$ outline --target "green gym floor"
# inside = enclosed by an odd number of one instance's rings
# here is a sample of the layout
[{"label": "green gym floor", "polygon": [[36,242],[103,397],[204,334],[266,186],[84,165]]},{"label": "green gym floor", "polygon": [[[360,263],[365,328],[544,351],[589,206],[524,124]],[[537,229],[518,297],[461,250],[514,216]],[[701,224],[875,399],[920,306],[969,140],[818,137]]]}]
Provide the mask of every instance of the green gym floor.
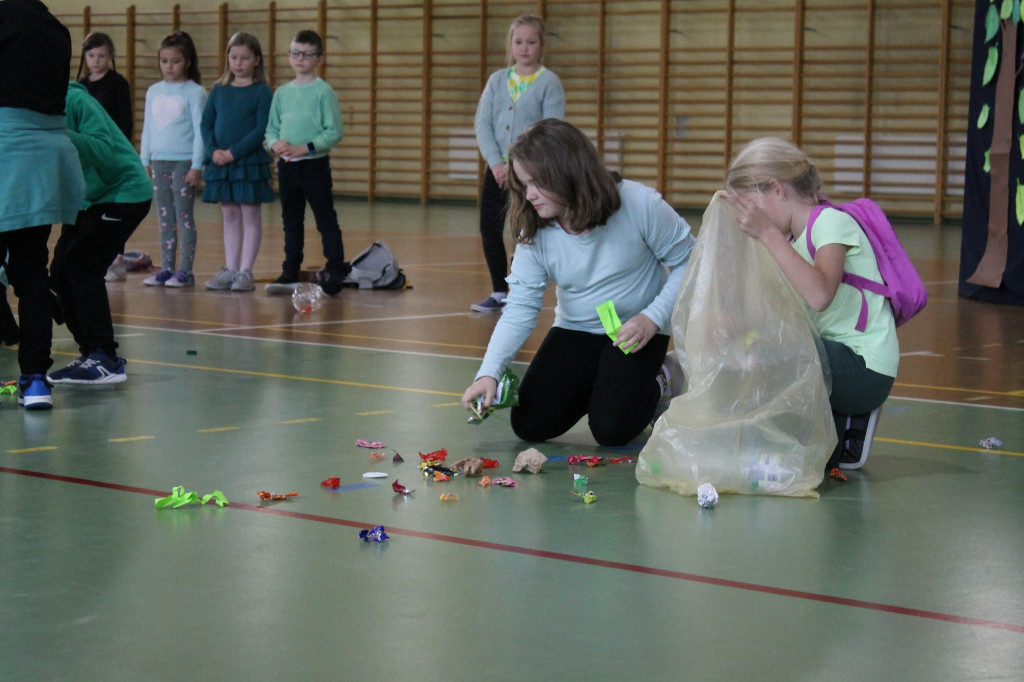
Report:
[{"label": "green gym floor", "polygon": [[[393,247],[414,288],[399,292],[345,290],[311,315],[296,313],[288,297],[204,291],[201,283],[223,264],[218,208],[201,205],[196,289],[170,290],[142,286],[143,273],[107,286],[129,381],[113,387],[55,387],[52,412],[26,412],[8,395],[0,406],[0,680],[304,679],[309,680],[755,680],[1024,680],[1024,310],[957,298],[958,227],[903,224],[898,230],[931,292],[928,309],[902,329],[900,377],[882,413],[870,460],[845,483],[825,481],[819,500],[725,495],[714,510],[703,510],[693,498],[637,485],[631,463],[585,469],[561,459],[575,454],[636,455],[646,435],[625,449],[596,448],[584,425],[538,448],[551,458],[539,475],[510,473],[516,454],[530,446],[514,438],[505,413],[471,427],[458,401],[475,372],[496,317],[468,311],[489,289],[472,206],[338,202],[348,255],[379,239]],[[436,483],[419,474],[419,454],[443,448],[451,461],[472,456],[499,460],[497,475],[515,477],[518,488],[480,488],[475,478]],[[266,231],[255,275],[274,278],[283,252],[278,205],[265,209]],[[220,489],[231,503],[156,510],[154,500],[177,486],[203,495]],[[156,223],[151,214],[128,245],[159,257]],[[65,328],[55,329],[54,360],[61,367],[78,354]],[[572,492],[572,473],[587,473],[598,501],[585,505]],[[553,316],[548,308],[519,359],[527,363]],[[16,351],[0,348],[0,378],[17,378]],[[380,524],[391,537],[383,544],[360,542],[357,531]],[[307,227],[307,266],[320,264],[318,234]],[[356,439],[382,440],[387,459],[375,462]],[[288,501],[262,502],[260,490],[299,493]],[[396,478],[416,492],[404,498],[390,489]],[[319,486],[330,475],[342,480],[337,492]],[[990,436],[1004,442],[998,450],[979,447]]]}]

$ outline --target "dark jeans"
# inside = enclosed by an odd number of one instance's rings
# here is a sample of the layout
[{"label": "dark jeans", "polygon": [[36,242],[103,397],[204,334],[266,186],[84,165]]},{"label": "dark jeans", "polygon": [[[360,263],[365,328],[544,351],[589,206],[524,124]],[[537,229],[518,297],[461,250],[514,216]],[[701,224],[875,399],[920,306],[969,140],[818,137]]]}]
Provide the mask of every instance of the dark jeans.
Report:
[{"label": "dark jeans", "polygon": [[152,202],[148,200],[140,203],[107,203],[94,205],[80,212],[74,225],[64,225],[54,250],[54,255],[50,270],[52,287],[58,298],[66,325],[78,344],[80,355],[87,355],[98,349],[102,350],[111,358],[117,358],[111,313],[104,278],[107,268],[115,257],[124,250],[125,243],[148,213]]},{"label": "dark jeans", "polygon": [[313,213],[317,228],[320,233],[327,272],[346,274],[342,236],[333,202],[333,193],[329,157],[293,162],[278,161],[279,198],[281,202],[285,241],[285,259],[282,263],[282,274],[297,279],[303,260],[305,210],[308,203]]},{"label": "dark jeans", "polygon": [[[18,341],[18,326],[6,297],[6,283],[0,286],[0,343],[4,343],[8,345],[15,345]],[[0,265],[6,264],[6,250],[0,250]]]},{"label": "dark jeans", "polygon": [[894,378],[867,369],[863,358],[845,345],[828,339],[822,339],[829,360],[832,388],[830,400],[838,438],[838,442],[826,466],[826,472],[837,465],[842,451],[847,417],[851,415],[861,415],[869,413],[883,404],[887,398],[894,383]]},{"label": "dark jeans", "polygon": [[508,191],[499,187],[490,168],[486,169],[480,199],[480,221],[479,226],[485,259],[492,282],[492,292],[508,292],[508,285],[505,280],[508,268],[508,261],[504,238],[504,230],[508,204]]},{"label": "dark jeans", "polygon": [[45,374],[51,365],[52,319],[50,291],[47,264],[49,259],[48,240],[51,230],[50,224],[23,228],[0,233],[0,253],[8,252],[8,279],[18,300],[19,323],[21,328],[18,355],[21,374]]},{"label": "dark jeans", "polygon": [[519,406],[511,409],[510,419],[515,434],[523,440],[538,442],[559,436],[569,430],[586,414],[592,435],[600,445],[617,446],[626,444],[642,432],[649,424],[661,395],[656,378],[666,355],[669,339],[668,335],[656,334],[643,350],[627,355],[613,345],[609,336],[552,327],[522,379],[519,394]]}]

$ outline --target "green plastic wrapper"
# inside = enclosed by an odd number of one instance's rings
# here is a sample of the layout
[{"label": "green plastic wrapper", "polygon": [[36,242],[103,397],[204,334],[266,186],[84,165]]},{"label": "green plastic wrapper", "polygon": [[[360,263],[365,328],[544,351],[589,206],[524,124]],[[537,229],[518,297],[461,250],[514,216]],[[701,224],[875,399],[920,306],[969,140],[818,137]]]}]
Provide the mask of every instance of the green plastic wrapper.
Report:
[{"label": "green plastic wrapper", "polygon": [[[607,334],[613,342],[617,341],[617,334],[622,325],[614,305],[614,301],[609,300],[596,308],[600,319]],[[639,344],[634,344],[627,348],[621,348],[624,354],[628,354]]]},{"label": "green plastic wrapper", "polygon": [[510,370],[506,368],[498,382],[494,400],[490,407],[483,407],[483,397],[479,398],[473,407],[472,414],[468,420],[468,424],[479,425],[497,409],[509,408],[518,405],[519,378]]}]

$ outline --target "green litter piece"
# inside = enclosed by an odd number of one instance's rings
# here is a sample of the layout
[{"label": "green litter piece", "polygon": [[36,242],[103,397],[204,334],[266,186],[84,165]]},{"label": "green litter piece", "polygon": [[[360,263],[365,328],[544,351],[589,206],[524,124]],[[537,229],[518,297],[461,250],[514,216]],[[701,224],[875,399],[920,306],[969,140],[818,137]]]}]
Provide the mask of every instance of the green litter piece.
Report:
[{"label": "green litter piece", "polygon": [[172,490],[169,496],[155,499],[155,505],[156,509],[162,509],[167,507],[176,508],[189,504],[205,504],[212,499],[218,506],[223,507],[229,504],[227,499],[221,491],[216,490],[200,498],[198,494],[194,491],[186,493],[183,486],[175,486]]},{"label": "green litter piece", "polygon": [[[615,309],[614,302],[610,300],[596,307],[600,319],[607,334],[613,342],[617,340],[617,334],[622,325]],[[621,348],[624,354],[629,354],[639,344],[635,344],[627,348]]]}]

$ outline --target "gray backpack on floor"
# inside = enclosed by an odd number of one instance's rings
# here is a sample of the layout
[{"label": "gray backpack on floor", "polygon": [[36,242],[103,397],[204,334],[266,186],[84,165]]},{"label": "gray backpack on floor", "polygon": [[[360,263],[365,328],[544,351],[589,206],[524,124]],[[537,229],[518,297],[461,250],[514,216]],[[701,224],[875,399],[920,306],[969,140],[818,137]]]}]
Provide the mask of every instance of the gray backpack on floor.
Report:
[{"label": "gray backpack on floor", "polygon": [[407,279],[399,267],[396,259],[391,249],[384,242],[375,242],[350,262],[351,270],[344,280],[344,286],[356,286],[361,289],[398,289],[407,288]]}]

